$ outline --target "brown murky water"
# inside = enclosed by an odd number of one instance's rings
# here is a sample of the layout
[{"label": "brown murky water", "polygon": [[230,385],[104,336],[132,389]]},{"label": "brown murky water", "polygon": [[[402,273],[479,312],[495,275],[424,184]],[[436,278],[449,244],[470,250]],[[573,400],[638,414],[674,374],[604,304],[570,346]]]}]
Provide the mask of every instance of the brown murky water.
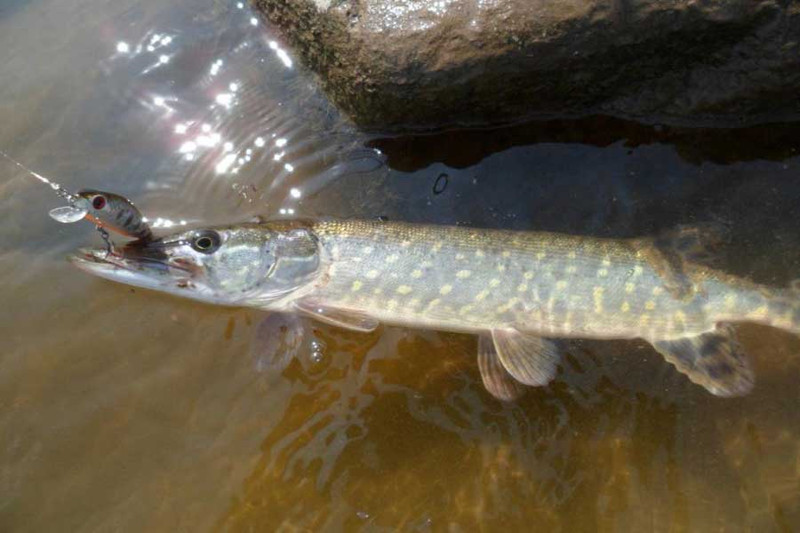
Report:
[{"label": "brown murky water", "polygon": [[[216,308],[104,282],[76,271],[62,259],[70,250],[99,239],[87,224],[59,225],[45,215],[59,199],[8,163],[0,166],[0,531],[199,531],[337,530],[788,531],[800,529],[800,339],[765,327],[743,326],[740,337],[755,361],[757,389],[744,399],[717,399],[685,380],[643,343],[574,341],[553,385],[530,392],[515,404],[500,404],[483,391],[475,362],[474,337],[385,326],[373,334],[355,334],[319,324],[299,352],[282,373],[262,357],[252,338],[263,315],[251,310]],[[359,135],[345,124],[264,24],[235,2],[35,1],[0,5],[0,148],[69,188],[95,187],[127,194],[159,225],[245,219],[256,213],[272,216],[358,216],[608,235],[646,234],[683,223],[722,219],[731,225],[735,238],[721,260],[731,271],[781,287],[800,274],[800,160],[796,154],[800,126],[782,125],[723,132],[652,128],[601,118],[402,138]]]}]

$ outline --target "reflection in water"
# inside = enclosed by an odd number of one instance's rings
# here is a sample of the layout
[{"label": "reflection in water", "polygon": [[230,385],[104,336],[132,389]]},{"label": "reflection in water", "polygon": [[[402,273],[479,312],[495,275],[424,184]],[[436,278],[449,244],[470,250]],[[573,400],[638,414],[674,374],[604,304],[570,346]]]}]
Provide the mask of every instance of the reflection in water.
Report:
[{"label": "reflection in water", "polygon": [[[757,386],[748,398],[716,399],[686,381],[642,342],[572,342],[555,382],[510,404],[499,403],[484,391],[476,366],[474,337],[385,327],[364,335],[305,321],[302,336],[291,325],[249,310],[210,307],[115,285],[82,275],[65,264],[62,256],[94,237],[86,227],[56,224],[45,215],[59,200],[12,165],[2,164],[0,182],[0,315],[0,531],[266,529],[530,529],[575,531],[796,529],[800,523],[798,477],[800,339],[762,327],[742,326],[740,339],[754,358]],[[0,148],[71,190],[87,187],[115,191],[133,199],[155,228],[246,220],[256,215],[369,217],[606,235],[639,235],[709,219],[728,221],[734,240],[721,259],[730,271],[764,283],[785,287],[800,271],[800,203],[796,125],[773,125],[736,132],[645,127],[604,117],[513,126],[489,131],[369,139],[353,131],[322,97],[279,40],[242,2],[158,2],[72,3],[38,0],[0,8]]]}]

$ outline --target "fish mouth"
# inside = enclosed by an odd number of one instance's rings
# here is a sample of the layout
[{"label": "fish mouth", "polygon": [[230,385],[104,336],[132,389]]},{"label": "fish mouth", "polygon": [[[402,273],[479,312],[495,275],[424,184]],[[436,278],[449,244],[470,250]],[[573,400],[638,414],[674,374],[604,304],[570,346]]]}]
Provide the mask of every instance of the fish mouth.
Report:
[{"label": "fish mouth", "polygon": [[126,246],[120,249],[111,251],[97,248],[83,248],[68,257],[70,262],[83,271],[105,279],[139,287],[159,290],[163,290],[165,286],[173,284],[182,280],[188,280],[193,276],[189,268],[171,263],[163,253],[142,253],[141,249]]}]

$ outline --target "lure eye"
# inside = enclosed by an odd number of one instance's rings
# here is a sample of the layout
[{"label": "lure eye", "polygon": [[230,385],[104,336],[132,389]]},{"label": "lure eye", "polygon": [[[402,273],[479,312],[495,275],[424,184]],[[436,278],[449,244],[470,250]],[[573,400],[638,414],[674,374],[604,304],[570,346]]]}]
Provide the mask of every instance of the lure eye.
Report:
[{"label": "lure eye", "polygon": [[92,200],[92,207],[97,210],[101,210],[105,207],[107,203],[105,197],[104,197],[100,195],[96,195]]},{"label": "lure eye", "polygon": [[218,233],[211,231],[206,231],[196,236],[191,242],[191,246],[195,251],[207,254],[211,254],[219,248],[221,241]]}]

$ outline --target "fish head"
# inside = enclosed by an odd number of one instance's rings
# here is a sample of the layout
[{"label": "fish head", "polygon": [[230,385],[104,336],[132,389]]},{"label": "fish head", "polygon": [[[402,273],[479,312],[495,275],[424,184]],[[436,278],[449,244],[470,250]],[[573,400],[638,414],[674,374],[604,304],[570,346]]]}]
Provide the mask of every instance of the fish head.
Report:
[{"label": "fish head", "polygon": [[304,288],[312,286],[320,274],[320,255],[317,240],[310,230],[303,228],[281,228],[262,224],[189,230],[157,239],[134,241],[110,253],[103,249],[84,249],[70,257],[73,264],[90,273],[110,280],[215,304],[258,307],[268,309],[278,309]]}]

